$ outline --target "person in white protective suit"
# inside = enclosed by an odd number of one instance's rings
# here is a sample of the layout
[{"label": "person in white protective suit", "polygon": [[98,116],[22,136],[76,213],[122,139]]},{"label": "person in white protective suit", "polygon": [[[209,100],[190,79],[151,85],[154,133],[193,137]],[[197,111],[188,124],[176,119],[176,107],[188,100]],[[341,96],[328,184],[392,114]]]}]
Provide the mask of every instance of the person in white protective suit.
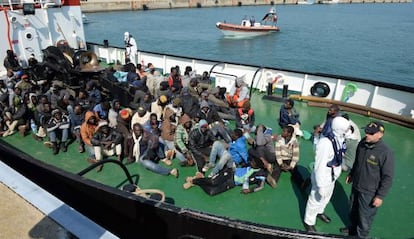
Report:
[{"label": "person in white protective suit", "polygon": [[[137,44],[135,40],[132,35],[128,32],[125,32],[124,35],[124,41],[126,49],[126,58],[129,58],[130,62],[132,62],[135,66],[136,64],[136,58],[138,47],[137,49]],[[128,62],[126,59],[126,63]]]},{"label": "person in white protective suit", "polygon": [[345,139],[350,136],[351,132],[350,127],[350,122],[345,118],[338,116],[333,119],[332,124],[332,132],[330,135],[324,136],[320,139],[316,146],[314,169],[311,176],[312,186],[310,194],[307,202],[304,219],[304,226],[307,231],[316,231],[315,226],[317,218],[328,224],[331,220],[324,212],[325,208],[329,202],[334,191],[335,181],[339,178],[341,171],[342,158],[346,150]]}]

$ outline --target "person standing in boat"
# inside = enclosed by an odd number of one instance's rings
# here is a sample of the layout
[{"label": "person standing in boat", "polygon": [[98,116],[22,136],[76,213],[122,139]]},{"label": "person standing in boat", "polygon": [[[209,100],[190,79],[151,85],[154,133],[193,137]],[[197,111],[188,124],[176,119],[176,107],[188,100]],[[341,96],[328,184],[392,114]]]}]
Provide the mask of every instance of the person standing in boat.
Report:
[{"label": "person standing in boat", "polygon": [[321,138],[316,146],[314,169],[311,176],[312,187],[309,196],[306,207],[304,219],[304,226],[307,231],[315,232],[316,219],[318,218],[328,224],[331,220],[324,212],[325,208],[329,202],[334,191],[335,183],[341,172],[342,157],[345,150],[345,138],[349,135],[350,129],[350,124],[347,119],[338,116],[334,118],[331,125],[332,131],[332,135],[325,135]]},{"label": "person standing in boat", "polygon": [[339,105],[335,104],[332,104],[329,108],[326,117],[325,121],[320,125],[314,127],[314,136],[312,140],[313,143],[315,148],[320,138],[324,136],[326,137],[332,134],[332,122],[335,117],[343,115],[342,114]]},{"label": "person standing in boat", "polygon": [[252,28],[255,24],[255,20],[254,16],[251,16],[250,21],[250,25]]},{"label": "person standing in boat", "polygon": [[351,171],[346,178],[346,183],[352,183],[352,189],[350,199],[350,225],[346,228],[341,228],[341,232],[349,234],[349,236],[355,236],[358,238],[368,238],[371,225],[379,207],[382,206],[385,197],[391,187],[394,175],[394,156],[392,151],[382,140],[385,129],[382,123],[378,122],[370,122],[365,128],[365,136],[358,145],[357,149],[355,162]]},{"label": "person standing in boat", "polygon": [[352,168],[355,160],[356,152],[357,147],[359,142],[361,141],[361,137],[359,128],[356,124],[355,122],[350,119],[348,114],[344,113],[343,117],[349,120],[351,125],[351,130],[352,134],[346,139],[346,143],[347,149],[346,153],[344,156],[342,166],[342,171],[347,172],[349,172]]},{"label": "person standing in boat", "polygon": [[137,44],[135,39],[129,32],[125,32],[124,35],[124,41],[126,49],[126,54],[125,52],[126,58],[126,62],[128,62],[127,59],[135,65],[136,65],[137,61],[136,62],[137,49]]},{"label": "person standing in boat", "polygon": [[276,25],[278,17],[277,16],[275,8],[272,7],[267,14],[263,17],[262,21],[268,22],[272,22],[273,25]]},{"label": "person standing in boat", "polygon": [[325,122],[321,124],[322,129],[321,134],[325,136],[327,136],[331,134],[332,132],[332,122],[335,117],[343,115],[342,114],[339,105],[335,104],[332,104],[329,108],[327,113]]}]

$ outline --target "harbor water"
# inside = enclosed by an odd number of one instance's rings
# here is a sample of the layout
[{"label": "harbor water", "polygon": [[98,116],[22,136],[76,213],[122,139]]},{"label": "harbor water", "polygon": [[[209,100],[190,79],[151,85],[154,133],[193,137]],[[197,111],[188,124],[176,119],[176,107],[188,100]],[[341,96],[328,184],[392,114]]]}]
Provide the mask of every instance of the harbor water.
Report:
[{"label": "harbor water", "polygon": [[368,79],[414,87],[414,26],[414,6],[411,2],[399,4],[349,4],[279,5],[275,6],[279,18],[278,22],[281,32],[249,39],[226,39],[215,26],[216,22],[240,23],[243,18],[254,16],[258,23],[271,6],[251,6],[139,11],[126,11],[91,13],[87,15],[91,22],[85,25],[86,41],[101,43],[106,39],[110,45],[123,46],[123,32],[128,31],[135,37],[141,50],[222,61],[237,62],[262,66],[269,66],[316,73],[327,73]]}]

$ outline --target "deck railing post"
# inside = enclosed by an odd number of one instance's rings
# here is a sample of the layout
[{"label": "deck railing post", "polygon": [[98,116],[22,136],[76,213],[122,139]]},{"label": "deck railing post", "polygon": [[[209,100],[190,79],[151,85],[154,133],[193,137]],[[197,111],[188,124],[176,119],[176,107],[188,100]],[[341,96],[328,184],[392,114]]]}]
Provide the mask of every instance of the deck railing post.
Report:
[{"label": "deck railing post", "polygon": [[286,84],[283,85],[282,96],[283,100],[287,99],[288,91],[288,85]]}]

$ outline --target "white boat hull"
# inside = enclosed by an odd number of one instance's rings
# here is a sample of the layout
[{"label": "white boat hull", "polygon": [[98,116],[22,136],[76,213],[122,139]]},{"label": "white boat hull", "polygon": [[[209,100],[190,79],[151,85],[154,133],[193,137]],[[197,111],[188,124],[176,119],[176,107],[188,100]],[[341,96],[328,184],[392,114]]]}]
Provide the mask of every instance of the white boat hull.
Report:
[{"label": "white boat hull", "polygon": [[[302,96],[311,96],[311,88],[318,82],[322,82],[328,86],[330,90],[328,95],[324,99],[329,100],[344,101],[344,95],[349,84],[355,84],[358,90],[347,97],[346,103],[380,110],[411,119],[411,112],[414,108],[414,89],[368,80],[351,78],[344,76],[336,76],[284,70],[278,70],[271,67],[263,67],[252,65],[243,65],[235,63],[221,63],[200,59],[194,59],[140,51],[137,56],[139,62],[145,60],[145,63],[152,62],[157,68],[162,68],[164,72],[168,72],[170,68],[177,65],[183,68],[190,66],[198,72],[206,71],[211,72],[211,76],[215,78],[215,84],[230,89],[235,80],[235,76],[244,77],[246,83],[263,92],[267,90],[268,82],[273,82],[277,76],[278,80],[273,84],[273,88],[281,90],[284,85],[288,85],[289,90],[293,91]],[[124,49],[117,48],[113,47],[105,48],[101,45],[93,45],[88,46],[103,60],[109,63],[124,62],[117,56],[123,56]],[[371,112],[365,112],[368,116]]]},{"label": "white boat hull", "polygon": [[216,27],[223,33],[225,37],[232,38],[243,38],[259,36],[265,35],[279,31],[279,28],[275,26],[263,25],[258,24],[254,26],[248,26],[233,24],[218,22],[217,21],[216,26]]}]

